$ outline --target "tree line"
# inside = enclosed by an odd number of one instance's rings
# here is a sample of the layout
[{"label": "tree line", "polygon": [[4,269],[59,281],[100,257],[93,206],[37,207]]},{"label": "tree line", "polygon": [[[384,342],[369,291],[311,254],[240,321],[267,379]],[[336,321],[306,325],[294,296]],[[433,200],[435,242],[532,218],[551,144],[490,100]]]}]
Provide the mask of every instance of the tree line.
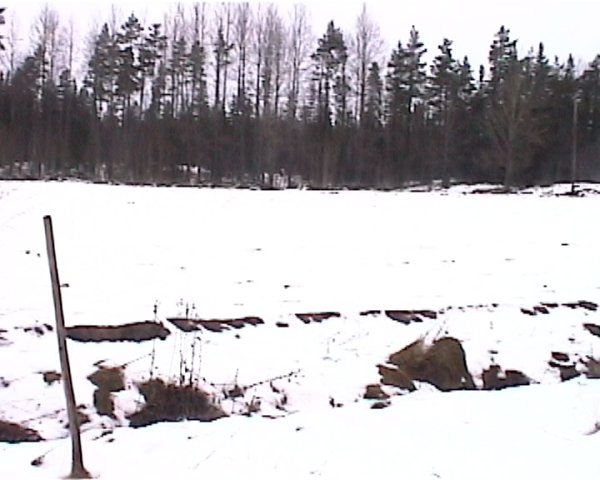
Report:
[{"label": "tree line", "polygon": [[312,37],[306,8],[296,4],[287,19],[275,5],[223,4],[212,6],[198,3],[187,9],[181,6],[162,23],[143,25],[134,12],[122,23],[114,16],[93,33],[82,76],[75,77],[73,25],[62,28],[58,13],[46,5],[34,21],[34,38],[30,53],[21,62],[15,59],[14,35],[3,34],[4,66],[0,74],[0,176],[4,178],[81,178],[98,181],[171,184],[191,181],[215,185],[258,185],[267,174],[285,171],[313,187],[394,188],[412,183],[499,182],[508,187],[571,180],[573,155],[577,152],[577,179],[595,180],[599,177],[600,133],[600,54],[585,68],[577,70],[572,55],[563,61],[548,57],[542,44],[520,57],[509,28],[501,27],[492,38],[487,64],[474,69],[467,58],[456,56],[451,39],[442,40],[429,64],[424,60],[427,50],[414,26],[389,54],[383,53],[380,32],[364,6],[351,33],[344,32],[331,21],[316,39]]}]

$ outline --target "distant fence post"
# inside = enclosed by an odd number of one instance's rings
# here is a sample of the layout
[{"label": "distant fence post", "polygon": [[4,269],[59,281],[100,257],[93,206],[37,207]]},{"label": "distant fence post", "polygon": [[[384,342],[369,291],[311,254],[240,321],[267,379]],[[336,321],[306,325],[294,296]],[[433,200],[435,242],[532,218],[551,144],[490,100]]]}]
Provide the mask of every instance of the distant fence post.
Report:
[{"label": "distant fence post", "polygon": [[58,346],[60,359],[62,378],[66,400],[70,435],[72,443],[72,461],[70,478],[91,478],[91,476],[84,467],[83,462],[82,450],[74,391],[72,382],[70,366],[66,342],[66,334],[59,278],[53,233],[52,220],[50,216],[45,216],[43,220],[44,224],[47,250],[50,272],[57,330]]}]

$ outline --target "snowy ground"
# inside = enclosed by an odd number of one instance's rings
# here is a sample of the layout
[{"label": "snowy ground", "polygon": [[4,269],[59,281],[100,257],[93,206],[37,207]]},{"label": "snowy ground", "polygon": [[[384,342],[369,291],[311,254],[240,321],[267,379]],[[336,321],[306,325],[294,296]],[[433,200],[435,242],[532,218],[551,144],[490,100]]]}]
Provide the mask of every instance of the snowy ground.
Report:
[{"label": "snowy ground", "polygon": [[[116,395],[120,421],[92,414],[93,385],[86,379],[96,364],[125,365],[129,383],[149,377],[153,347],[155,373],[172,379],[179,374],[181,355],[189,363],[194,335],[174,331],[167,340],[137,344],[69,344],[77,399],[92,417],[83,434],[85,465],[99,478],[183,478],[209,474],[213,478],[353,478],[403,475],[410,479],[521,478],[599,478],[600,434],[589,435],[600,420],[600,381],[579,377],[564,383],[548,364],[552,352],[565,352],[573,360],[600,356],[600,340],[582,327],[584,323],[600,324],[600,312],[559,307],[547,315],[527,316],[520,311],[547,302],[600,301],[600,229],[597,222],[600,194],[576,198],[552,195],[568,187],[533,190],[521,195],[466,195],[473,187],[457,187],[447,192],[273,192],[108,186],[82,184],[0,182],[0,419],[17,422],[39,430],[46,442],[16,445],[0,444],[0,478],[59,478],[69,473],[70,452],[61,384],[45,385],[40,372],[59,369],[54,332],[39,335],[28,328],[54,323],[42,219],[47,213],[53,216],[67,325],[118,324],[146,320],[159,320],[184,315],[200,319],[260,316],[266,324],[218,333],[202,331],[196,338],[194,373],[230,414],[242,411],[251,400],[261,400],[261,411],[249,417],[237,415],[210,423],[186,422],[130,429],[121,416],[137,408],[141,399],[133,387]],[[495,362],[506,368],[522,370],[537,384],[495,392],[441,392],[423,383],[416,393],[402,395],[390,387],[391,407],[372,411],[372,401],[361,398],[366,384],[379,382],[376,365],[417,338],[433,339],[446,335],[458,338],[465,348],[469,370],[481,386],[481,371]],[[361,316],[362,310],[429,309],[439,312],[439,318],[406,326],[381,315]],[[337,311],[342,316],[306,326],[295,313]],[[237,385],[257,385],[235,402],[220,399],[221,390]],[[31,466],[31,461],[42,456],[41,466]]]}]

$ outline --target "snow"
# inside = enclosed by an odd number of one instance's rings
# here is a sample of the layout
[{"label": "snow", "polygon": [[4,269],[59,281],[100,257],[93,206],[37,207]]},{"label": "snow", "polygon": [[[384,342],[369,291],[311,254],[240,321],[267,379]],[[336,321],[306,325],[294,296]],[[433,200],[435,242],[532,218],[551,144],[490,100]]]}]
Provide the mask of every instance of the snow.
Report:
[{"label": "snow", "polygon": [[[528,316],[520,312],[543,302],[600,301],[597,211],[600,199],[592,190],[584,197],[555,196],[568,190],[568,186],[540,188],[513,195],[468,194],[480,186],[428,192],[363,192],[257,191],[93,185],[81,183],[0,182],[0,330],[0,376],[11,385],[0,389],[0,418],[38,429],[46,441],[36,444],[0,445],[0,478],[61,478],[70,472],[70,452],[62,387],[43,383],[41,372],[60,369],[54,332],[38,335],[27,328],[55,324],[41,217],[52,214],[67,325],[119,324],[154,319],[160,320],[181,315],[208,319],[259,316],[266,324],[221,332],[182,333],[166,322],[172,333],[165,342],[69,344],[77,400],[92,419],[82,427],[85,465],[98,478],[184,478],[208,475],[214,478],[352,478],[403,475],[408,478],[599,478],[600,466],[595,459],[600,436],[592,433],[600,417],[600,382],[579,377],[561,384],[557,371],[548,365],[552,352],[564,352],[575,361],[600,356],[600,340],[582,328],[584,323],[600,323],[598,312],[560,307],[546,315]],[[535,385],[492,392],[441,392],[424,383],[411,395],[385,386],[392,397],[388,409],[372,410],[372,401],[361,398],[367,384],[379,382],[377,367],[392,353],[419,338],[432,340],[449,334],[463,343],[470,372],[481,387],[481,372],[495,362],[504,368],[522,370]],[[210,423],[193,422],[163,423],[139,429],[128,428],[125,414],[134,411],[142,401],[133,383],[149,377],[153,355],[154,374],[169,378],[179,376],[181,356],[189,364],[193,355],[197,379],[232,416]],[[98,364],[127,366],[128,390],[116,394],[117,421],[92,413],[93,386],[86,378]],[[375,309],[430,309],[440,312],[437,319],[403,325],[383,315],[361,316],[360,312]],[[304,325],[295,313],[338,311],[341,317]],[[242,400],[223,399],[222,390],[237,385],[253,385]],[[240,414],[253,399],[260,399],[261,411],[248,417]],[[35,468],[30,461],[42,455],[43,463]]]}]

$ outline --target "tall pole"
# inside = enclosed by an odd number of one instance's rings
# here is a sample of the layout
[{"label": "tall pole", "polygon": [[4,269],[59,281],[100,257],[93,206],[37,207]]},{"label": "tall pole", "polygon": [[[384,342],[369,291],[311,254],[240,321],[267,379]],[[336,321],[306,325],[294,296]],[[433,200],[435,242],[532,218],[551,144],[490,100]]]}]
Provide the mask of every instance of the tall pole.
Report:
[{"label": "tall pole", "polygon": [[46,243],[51,279],[57,330],[58,345],[63,383],[66,399],[69,428],[72,444],[72,461],[70,478],[91,478],[91,476],[84,467],[83,460],[78,418],[77,418],[75,398],[71,375],[70,365],[66,341],[66,334],[60,285],[54,241],[52,221],[51,216],[45,216],[43,220],[45,229]]}]

